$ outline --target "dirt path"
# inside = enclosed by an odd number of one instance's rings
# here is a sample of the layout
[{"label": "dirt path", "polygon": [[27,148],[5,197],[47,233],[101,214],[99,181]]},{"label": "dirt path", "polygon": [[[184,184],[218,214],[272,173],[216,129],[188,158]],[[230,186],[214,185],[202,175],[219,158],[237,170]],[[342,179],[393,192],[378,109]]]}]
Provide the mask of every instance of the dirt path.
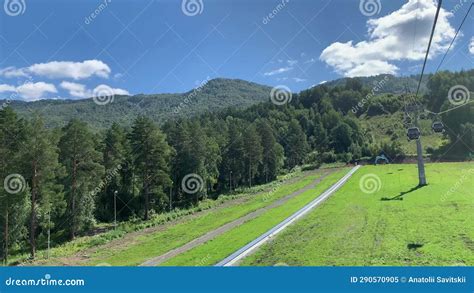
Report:
[{"label": "dirt path", "polygon": [[[138,237],[145,235],[152,234],[157,232],[166,230],[168,227],[188,221],[201,216],[204,214],[217,211],[233,205],[244,203],[259,195],[267,193],[275,187],[272,186],[262,191],[254,194],[227,200],[221,204],[210,209],[200,211],[163,224],[143,229],[139,231],[127,233],[122,237],[117,239],[112,240],[104,244],[82,250],[70,256],[62,257],[57,257],[51,260],[39,260],[25,265],[50,265],[54,262],[54,265],[73,266],[82,266],[87,264],[93,254],[100,250],[111,248],[115,250],[121,250],[138,243]],[[322,172],[330,172],[331,169],[327,169],[330,171],[323,171],[322,169],[304,172],[301,176],[296,176],[284,181],[282,184],[290,184],[303,179],[314,174]]]},{"label": "dirt path", "polygon": [[252,212],[244,216],[226,224],[201,236],[183,245],[164,254],[151,259],[141,264],[141,266],[156,266],[178,255],[188,251],[232,229],[245,223],[246,222],[256,218],[271,209],[281,206],[291,199],[313,188],[331,173],[331,171],[326,171],[323,175],[301,189],[289,194],[267,206]]}]

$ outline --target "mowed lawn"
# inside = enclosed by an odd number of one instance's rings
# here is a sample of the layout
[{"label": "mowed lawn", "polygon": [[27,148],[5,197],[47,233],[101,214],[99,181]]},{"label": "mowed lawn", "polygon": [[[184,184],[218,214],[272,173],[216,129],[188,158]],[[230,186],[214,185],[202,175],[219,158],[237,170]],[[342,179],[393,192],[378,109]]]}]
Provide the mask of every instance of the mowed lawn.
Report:
[{"label": "mowed lawn", "polygon": [[[272,241],[263,246],[254,254],[246,258],[240,265],[251,265],[328,266],[356,265],[361,266],[391,265],[416,266],[434,265],[445,266],[474,266],[474,163],[437,163],[426,165],[428,186],[413,190],[418,182],[416,165],[364,166],[335,194],[322,205],[300,221],[289,227]],[[380,178],[380,182],[374,181],[379,188],[375,188],[373,193],[361,192],[360,183],[364,177],[368,189],[370,184],[367,178],[374,178],[373,173]]]},{"label": "mowed lawn", "polygon": [[154,257],[159,256],[171,250],[187,243],[223,225],[241,217],[249,213],[269,205],[275,201],[310,184],[317,179],[330,170],[319,170],[317,171],[302,174],[290,182],[281,183],[276,183],[273,189],[269,192],[264,192],[247,198],[239,203],[220,209],[214,210],[210,210],[197,217],[172,225],[168,225],[162,230],[153,233],[140,236],[136,238],[130,243],[124,243],[124,245],[119,247],[109,246],[100,249],[91,255],[87,265],[107,264],[117,266],[130,266],[139,265],[148,260]]},{"label": "mowed lawn", "polygon": [[333,173],[326,177],[313,188],[306,191],[291,199],[283,205],[272,209],[257,217],[197,247],[179,255],[163,263],[164,266],[205,266],[215,264],[267,231],[316,198],[345,175],[351,168],[342,168],[341,170]]}]

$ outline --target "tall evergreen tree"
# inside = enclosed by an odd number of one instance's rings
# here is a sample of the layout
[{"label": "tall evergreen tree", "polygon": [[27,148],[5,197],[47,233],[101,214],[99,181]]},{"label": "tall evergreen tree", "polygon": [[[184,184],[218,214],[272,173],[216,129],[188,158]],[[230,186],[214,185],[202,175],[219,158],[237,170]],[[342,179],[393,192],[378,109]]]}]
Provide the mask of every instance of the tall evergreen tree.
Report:
[{"label": "tall evergreen tree", "polygon": [[157,206],[163,208],[163,204],[166,197],[165,189],[171,186],[171,180],[169,174],[170,159],[173,153],[173,149],[167,144],[165,136],[157,126],[148,118],[141,116],[136,119],[132,128],[132,132],[130,136],[135,170],[139,174],[141,181],[141,192],[144,202],[144,221],[149,219],[150,201],[150,197],[159,201]]},{"label": "tall evergreen tree", "polygon": [[64,180],[65,191],[68,203],[67,212],[66,216],[70,224],[68,226],[70,239],[74,239],[78,232],[86,228],[91,227],[94,222],[95,198],[94,190],[99,184],[104,170],[101,164],[101,154],[96,149],[93,135],[90,132],[86,123],[73,119],[63,128],[63,134],[59,142],[60,156],[60,161],[65,168],[67,173]]},{"label": "tall evergreen tree", "polygon": [[10,107],[0,110],[0,178],[2,186],[0,189],[0,220],[1,224],[0,229],[2,236],[0,242],[1,256],[4,262],[8,264],[9,247],[27,235],[24,226],[28,212],[28,203],[27,199],[28,193],[28,187],[22,174],[21,161],[19,150],[24,142],[26,137],[24,121],[19,119],[14,111]]},{"label": "tall evergreen tree", "polygon": [[[117,209],[122,210],[123,205],[121,204],[122,200],[129,202],[132,199],[131,194],[131,189],[124,182],[130,183],[130,173],[132,166],[131,158],[129,157],[130,149],[127,138],[127,134],[125,129],[114,122],[111,127],[106,131],[103,143],[103,163],[105,170],[105,174],[102,186],[96,187],[99,194],[97,216],[102,220],[109,221],[113,219],[114,213],[114,200],[117,204]],[[118,196],[121,200],[116,201],[115,196]]]},{"label": "tall evergreen tree", "polygon": [[257,175],[258,169],[262,161],[262,155],[263,149],[261,143],[261,139],[258,133],[254,124],[252,122],[243,134],[244,154],[244,159],[247,171],[247,182],[250,188],[252,186],[253,178]]},{"label": "tall evergreen tree", "polygon": [[262,181],[266,183],[270,181],[275,179],[284,163],[284,151],[282,146],[277,142],[272,129],[270,125],[265,121],[261,121],[258,125],[258,130],[261,140],[261,144],[263,149],[261,169],[260,173],[262,177]]},{"label": "tall evergreen tree", "polygon": [[292,119],[289,125],[285,139],[285,151],[287,160],[286,163],[290,169],[297,165],[302,164],[306,156],[309,149],[306,136],[303,131],[297,120]]},{"label": "tall evergreen tree", "polygon": [[243,179],[245,177],[246,171],[244,159],[244,154],[243,129],[241,120],[230,117],[226,122],[229,126],[227,143],[224,147],[223,154],[223,159],[220,173],[223,178],[223,180],[230,189],[235,189]]},{"label": "tall evergreen tree", "polygon": [[30,252],[31,258],[35,258],[37,244],[36,243],[38,223],[39,218],[51,217],[52,203],[56,205],[55,210],[61,210],[63,206],[63,201],[62,186],[57,182],[57,178],[60,178],[62,171],[58,159],[58,149],[55,141],[52,136],[45,128],[42,116],[34,115],[27,125],[27,132],[25,142],[22,146],[22,162],[24,163],[25,177],[29,184],[31,196],[31,206],[29,226],[29,232]]}]

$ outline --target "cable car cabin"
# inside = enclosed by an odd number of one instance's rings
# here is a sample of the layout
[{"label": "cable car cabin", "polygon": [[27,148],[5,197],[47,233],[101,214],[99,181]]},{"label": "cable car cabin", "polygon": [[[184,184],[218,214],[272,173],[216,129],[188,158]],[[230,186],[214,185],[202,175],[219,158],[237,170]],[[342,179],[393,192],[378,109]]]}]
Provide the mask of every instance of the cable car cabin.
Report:
[{"label": "cable car cabin", "polygon": [[409,128],[407,132],[407,136],[409,140],[415,140],[419,139],[421,133],[420,132],[419,128],[415,127],[411,127],[413,128]]},{"label": "cable car cabin", "polygon": [[442,122],[435,122],[432,124],[432,128],[435,133],[442,133],[444,130],[444,126]]}]

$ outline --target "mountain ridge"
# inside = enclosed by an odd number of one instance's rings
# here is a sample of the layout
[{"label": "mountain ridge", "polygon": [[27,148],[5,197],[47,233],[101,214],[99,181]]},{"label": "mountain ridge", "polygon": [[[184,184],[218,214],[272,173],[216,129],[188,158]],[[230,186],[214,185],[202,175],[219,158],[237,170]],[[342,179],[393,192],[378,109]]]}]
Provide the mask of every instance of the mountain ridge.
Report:
[{"label": "mountain ridge", "polygon": [[[162,123],[167,120],[198,115],[210,111],[218,111],[229,107],[244,108],[263,102],[269,101],[272,87],[240,79],[220,78],[207,79],[195,88],[183,93],[138,94],[129,96],[117,95],[108,101],[104,101],[105,105],[95,104],[93,98],[74,100],[47,99],[30,102],[13,100],[7,102],[22,117],[27,117],[34,112],[43,113],[47,127],[61,127],[71,119],[75,118],[86,121],[97,129],[105,129],[115,122],[125,125],[130,125],[131,121],[139,115],[148,116],[158,123]],[[379,75],[371,77],[357,77],[364,87],[372,87],[383,78],[387,80],[377,93],[400,93],[406,85],[411,86],[416,82],[415,76],[405,77],[399,77],[391,75]],[[322,86],[333,87],[344,85],[350,78],[341,78],[318,85],[316,87]]]}]

